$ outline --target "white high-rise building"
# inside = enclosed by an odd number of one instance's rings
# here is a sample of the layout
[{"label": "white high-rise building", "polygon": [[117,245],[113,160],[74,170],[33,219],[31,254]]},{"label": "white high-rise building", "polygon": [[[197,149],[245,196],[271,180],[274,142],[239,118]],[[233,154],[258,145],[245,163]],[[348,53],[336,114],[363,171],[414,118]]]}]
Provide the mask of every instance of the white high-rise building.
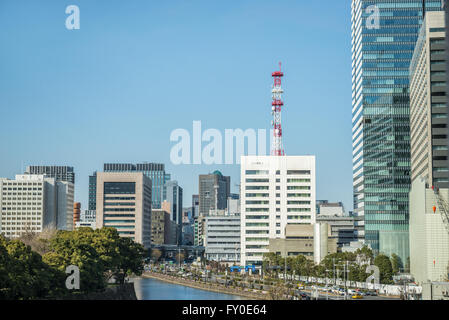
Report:
[{"label": "white high-rise building", "polygon": [[242,156],[241,162],[241,265],[247,265],[251,264],[261,266],[263,258],[263,254],[269,252],[269,239],[285,239],[285,228],[287,224],[314,224],[316,217],[316,208],[315,204],[316,198],[315,156]]},{"label": "white high-rise building", "polygon": [[27,175],[16,175],[15,180],[0,178],[0,232],[5,236],[9,238],[14,238],[18,237],[25,232],[41,232],[46,228],[54,228],[66,230],[73,230],[73,210],[74,188],[73,183],[58,181],[54,178],[50,178],[42,175],[25,174]]},{"label": "white high-rise building", "polygon": [[448,146],[448,113],[446,92],[447,80],[445,29],[445,12],[427,12],[421,28],[410,68],[410,133],[411,155],[411,186],[409,200],[409,223],[410,271],[416,283],[422,284],[428,281],[444,281],[448,277],[449,269],[449,208],[447,204],[449,199]]}]

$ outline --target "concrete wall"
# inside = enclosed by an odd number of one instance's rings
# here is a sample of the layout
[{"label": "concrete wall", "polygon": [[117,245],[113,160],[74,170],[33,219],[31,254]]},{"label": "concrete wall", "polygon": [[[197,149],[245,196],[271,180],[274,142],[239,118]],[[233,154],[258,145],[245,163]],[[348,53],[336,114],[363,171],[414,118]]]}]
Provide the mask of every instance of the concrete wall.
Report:
[{"label": "concrete wall", "polygon": [[[447,277],[449,261],[449,231],[446,227],[442,219],[438,204],[434,191],[426,187],[425,182],[420,179],[416,179],[412,184],[410,195],[410,262],[411,272],[417,283],[423,283],[429,281],[442,281]],[[449,189],[440,189],[440,193],[447,203],[449,196]],[[435,213],[433,211],[433,206],[437,207]]]}]

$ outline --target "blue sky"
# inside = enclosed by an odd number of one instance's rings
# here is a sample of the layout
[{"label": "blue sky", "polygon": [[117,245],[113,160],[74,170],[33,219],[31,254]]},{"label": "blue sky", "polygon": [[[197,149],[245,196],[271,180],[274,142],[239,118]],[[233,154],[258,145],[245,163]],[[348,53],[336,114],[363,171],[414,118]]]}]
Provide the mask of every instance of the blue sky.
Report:
[{"label": "blue sky", "polygon": [[[1,0],[0,9],[0,177],[14,178],[27,165],[72,165],[76,172],[76,199],[87,209],[88,175],[102,168],[104,162],[161,162],[184,189],[184,206],[190,206],[192,193],[197,193],[199,174],[220,170],[226,175],[231,175],[233,192],[238,192],[239,165],[174,165],[170,163],[170,149],[176,144],[170,141],[170,134],[174,129],[183,128],[192,131],[192,121],[201,120],[203,129],[214,128],[221,130],[239,128],[270,129],[271,74],[282,60],[284,74],[285,106],[283,114],[284,147],[287,155],[315,154],[317,161],[317,198],[344,202],[347,209],[352,210],[351,82],[350,1],[261,0],[245,1],[176,0],[160,1],[141,0],[123,1]],[[74,4],[80,8],[80,30],[67,30],[65,7]]]}]

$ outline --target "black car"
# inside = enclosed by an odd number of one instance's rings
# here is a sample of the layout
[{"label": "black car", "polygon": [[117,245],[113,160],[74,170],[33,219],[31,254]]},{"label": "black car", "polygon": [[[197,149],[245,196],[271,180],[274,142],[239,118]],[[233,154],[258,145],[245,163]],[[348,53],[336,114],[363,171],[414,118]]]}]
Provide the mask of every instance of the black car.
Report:
[{"label": "black car", "polygon": [[302,292],[299,294],[302,300],[310,300],[310,296],[303,292]]}]

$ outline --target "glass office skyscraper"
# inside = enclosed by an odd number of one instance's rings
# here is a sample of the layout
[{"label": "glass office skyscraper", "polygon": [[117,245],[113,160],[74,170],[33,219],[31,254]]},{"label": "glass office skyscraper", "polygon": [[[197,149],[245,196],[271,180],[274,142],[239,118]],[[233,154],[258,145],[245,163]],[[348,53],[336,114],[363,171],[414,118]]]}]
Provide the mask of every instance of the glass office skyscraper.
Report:
[{"label": "glass office skyscraper", "polygon": [[441,10],[441,0],[352,0],[352,119],[354,211],[364,216],[365,230],[365,240],[375,251],[390,255],[394,253],[400,256],[404,265],[409,255],[408,226],[409,215],[410,163],[409,102],[409,68],[423,15],[423,2],[427,11]]}]

